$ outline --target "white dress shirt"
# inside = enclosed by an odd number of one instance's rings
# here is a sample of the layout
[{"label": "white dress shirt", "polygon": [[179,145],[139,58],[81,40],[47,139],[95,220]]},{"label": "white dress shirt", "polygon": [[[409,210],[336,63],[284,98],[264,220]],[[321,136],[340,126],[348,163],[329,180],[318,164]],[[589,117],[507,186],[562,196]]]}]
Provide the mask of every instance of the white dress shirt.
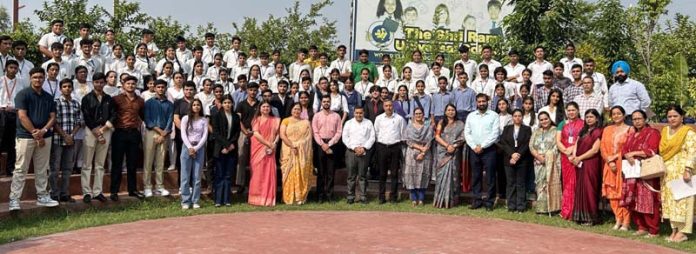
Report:
[{"label": "white dress shirt", "polygon": [[344,74],[352,72],[352,65],[351,61],[344,57],[343,59],[337,59],[331,62],[330,67],[329,65],[330,70],[334,69],[338,69],[340,73],[340,74]]},{"label": "white dress shirt", "polygon": [[522,73],[526,67],[522,64],[519,63],[513,66],[510,64],[508,64],[504,67],[507,73],[507,75],[506,79],[509,78],[517,76],[516,77],[516,79],[517,83],[521,83],[523,81],[522,74]]},{"label": "white dress shirt", "polygon": [[61,60],[61,62],[57,62],[52,58],[42,64],[41,66],[47,73],[48,71],[48,65],[51,63],[57,63],[59,66],[59,73],[57,77],[60,80],[66,78],[71,78],[73,74],[74,70],[74,67],[73,67],[71,62]]},{"label": "white dress shirt", "polygon": [[364,147],[366,150],[372,147],[376,139],[374,127],[372,123],[369,119],[363,119],[360,123],[354,118],[346,122],[346,123],[343,127],[342,138],[343,142],[349,150],[353,150],[359,147]]},{"label": "white dress shirt", "polygon": [[206,65],[213,63],[214,59],[214,55],[221,52],[217,46],[213,46],[211,47],[207,45],[204,45],[203,47],[202,62]]},{"label": "white dress shirt", "polygon": [[15,107],[15,99],[18,92],[29,86],[28,81],[23,79],[17,75],[14,79],[10,79],[6,76],[3,76],[0,80],[0,108]]},{"label": "white dress shirt", "polygon": [[466,62],[460,59],[460,60],[455,61],[453,67],[459,63],[461,63],[464,67],[464,72],[467,73],[468,79],[468,85],[474,80],[475,80],[477,73],[478,75],[477,66],[478,66],[477,62],[469,58]]},{"label": "white dress shirt", "polygon": [[223,56],[223,60],[226,64],[226,66],[228,69],[232,69],[233,68],[237,65],[238,61],[238,57],[239,51],[234,49],[230,49],[225,52]]},{"label": "white dress shirt", "polygon": [[567,59],[569,58],[565,57],[561,59],[558,61],[564,65],[564,70],[563,75],[568,78],[572,80],[573,78],[571,73],[572,67],[573,65],[578,64],[582,66],[583,66],[583,61],[579,58]]},{"label": "white dress shirt", "polygon": [[375,123],[374,125],[377,142],[386,145],[392,145],[397,143],[402,140],[402,133],[405,126],[405,121],[399,114],[393,113],[388,117],[386,113],[382,113],[375,119]]},{"label": "white dress shirt", "polygon": [[543,72],[547,70],[553,70],[553,65],[549,62],[545,60],[544,61],[540,63],[535,61],[529,64],[528,67],[532,72],[532,76],[530,78],[530,82],[531,80],[533,86],[537,85],[538,84],[543,84]]}]

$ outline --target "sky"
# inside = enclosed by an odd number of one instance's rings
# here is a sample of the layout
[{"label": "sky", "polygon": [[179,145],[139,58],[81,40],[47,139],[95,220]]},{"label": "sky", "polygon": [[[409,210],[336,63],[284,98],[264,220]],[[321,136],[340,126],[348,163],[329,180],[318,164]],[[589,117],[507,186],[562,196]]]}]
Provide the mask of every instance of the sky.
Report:
[{"label": "sky", "polygon": [[[245,0],[222,1],[216,0],[167,0],[165,1],[141,1],[141,10],[153,16],[172,16],[180,22],[185,24],[189,24],[192,28],[212,22],[219,31],[234,33],[233,22],[240,24],[245,16],[254,17],[262,21],[270,15],[279,16],[284,16],[285,10],[293,5],[294,0],[255,0],[251,1]],[[334,4],[326,8],[324,13],[329,19],[337,20],[337,38],[340,44],[350,44],[350,12],[352,0],[334,0]],[[677,12],[688,14],[696,14],[696,0],[673,0],[668,7],[669,15],[673,15]],[[29,17],[37,26],[41,26],[34,14],[34,10],[42,7],[43,0],[20,0],[20,5],[27,5],[19,11],[20,19]],[[93,5],[99,5],[108,10],[113,10],[113,0],[90,0],[89,3]],[[307,9],[310,4],[317,1],[300,0],[300,9]],[[0,5],[4,5],[9,11],[12,7],[12,0],[0,0]],[[639,0],[620,0],[625,7],[634,4]],[[202,6],[206,10],[200,10]],[[597,0],[587,0],[593,2]]]}]

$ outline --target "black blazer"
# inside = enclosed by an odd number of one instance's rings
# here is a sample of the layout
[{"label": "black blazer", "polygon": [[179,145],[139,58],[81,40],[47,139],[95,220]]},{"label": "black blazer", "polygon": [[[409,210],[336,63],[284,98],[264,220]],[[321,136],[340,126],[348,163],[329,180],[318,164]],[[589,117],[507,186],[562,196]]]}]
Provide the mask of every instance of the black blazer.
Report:
[{"label": "black blazer", "polygon": [[375,113],[374,108],[374,103],[371,98],[368,97],[363,104],[364,114],[364,118],[368,119],[374,124],[376,117],[381,114],[384,113],[383,102],[380,100],[377,101],[377,110]]},{"label": "black blazer", "polygon": [[517,141],[517,145],[515,148],[514,129],[514,125],[507,125],[504,129],[497,145],[503,150],[504,158],[504,166],[510,166],[509,162],[511,157],[513,153],[520,153],[521,157],[517,164],[518,165],[523,165],[529,162],[530,157],[529,144],[531,138],[532,132],[530,127],[525,125],[520,126]]},{"label": "black blazer", "polygon": [[280,119],[283,119],[289,116],[291,108],[290,108],[294,101],[291,95],[286,94],[284,102],[281,102],[279,94],[274,94],[272,97],[271,101],[271,105],[274,107],[278,109],[280,115]]},{"label": "black blazer", "polygon": [[218,158],[221,154],[221,150],[231,144],[235,144],[235,148],[230,152],[236,157],[238,153],[237,151],[238,149],[236,144],[241,132],[240,121],[239,117],[236,113],[232,112],[232,122],[230,138],[227,140],[227,134],[230,127],[228,125],[227,118],[224,111],[219,111],[211,117],[212,127],[213,125],[213,131],[212,135],[214,139],[213,153],[213,157]]}]

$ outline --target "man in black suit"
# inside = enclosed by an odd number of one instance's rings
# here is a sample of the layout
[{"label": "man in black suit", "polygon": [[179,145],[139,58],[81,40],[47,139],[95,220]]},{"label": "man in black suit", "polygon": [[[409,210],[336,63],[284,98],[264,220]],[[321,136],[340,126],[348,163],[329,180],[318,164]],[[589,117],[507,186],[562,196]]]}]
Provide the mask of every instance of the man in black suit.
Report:
[{"label": "man in black suit", "polygon": [[[367,120],[368,118],[373,124],[378,115],[384,113],[383,103],[381,99],[381,94],[380,87],[376,86],[372,86],[369,90],[370,95],[365,101],[363,105],[365,117]],[[375,180],[379,179],[379,170],[377,169],[376,156],[374,156],[374,152],[375,148],[368,151],[368,157],[370,162],[369,167],[370,179]]]},{"label": "man in black suit", "polygon": [[289,84],[286,80],[280,80],[278,83],[278,93],[273,95],[271,101],[272,106],[278,109],[280,118],[283,119],[290,115],[290,108],[293,103],[293,98],[287,93]]}]

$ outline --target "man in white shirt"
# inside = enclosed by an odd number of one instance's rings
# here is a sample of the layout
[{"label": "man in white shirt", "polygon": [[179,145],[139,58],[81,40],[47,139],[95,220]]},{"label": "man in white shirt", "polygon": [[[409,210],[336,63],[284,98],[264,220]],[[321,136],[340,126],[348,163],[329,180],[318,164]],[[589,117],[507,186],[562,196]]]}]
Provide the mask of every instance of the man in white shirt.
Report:
[{"label": "man in white shirt", "polygon": [[25,58],[27,51],[27,43],[22,40],[18,40],[13,42],[12,46],[14,55],[13,59],[17,61],[19,65],[18,71],[18,75],[23,79],[29,81],[29,73],[32,68],[34,68],[34,64],[26,59]]},{"label": "man in white shirt", "polygon": [[256,45],[253,44],[249,46],[249,54],[247,58],[247,64],[250,66],[256,65],[260,65],[260,60],[258,57],[258,49]]},{"label": "man in white shirt", "polygon": [[16,96],[20,91],[29,86],[28,81],[22,79],[17,75],[19,66],[16,60],[10,59],[3,63],[6,69],[5,75],[0,80],[0,115],[4,116],[0,118],[0,127],[3,131],[0,134],[0,151],[7,153],[7,158],[5,171],[9,176],[15,167],[15,157],[16,159],[15,147],[17,115],[15,105],[15,100]]},{"label": "man in white shirt", "polygon": [[234,36],[231,43],[230,48],[228,51],[226,51],[223,57],[223,61],[225,62],[228,69],[232,69],[233,68],[237,65],[238,55],[241,51],[240,52],[241,42],[242,42],[240,37],[236,36]]},{"label": "man in white shirt", "polygon": [[338,69],[340,73],[340,78],[344,80],[346,79],[350,79],[352,75],[352,68],[351,61],[345,57],[346,53],[346,46],[340,44],[337,48],[337,56],[336,60],[332,61],[330,67],[330,69]]},{"label": "man in white shirt", "polygon": [[115,40],[115,33],[112,29],[108,29],[104,34],[105,38],[104,40],[105,40],[101,46],[99,53],[101,56],[107,59],[111,59],[113,51],[113,47],[117,44]]},{"label": "man in white shirt", "polygon": [[92,77],[95,72],[102,72],[103,68],[100,62],[93,59],[91,53],[92,53],[93,41],[90,39],[85,39],[80,41],[80,47],[82,54],[79,58],[73,59],[72,67],[84,66],[88,69],[87,77],[87,81],[91,81]]},{"label": "man in white shirt", "polygon": [[465,45],[461,45],[458,50],[460,54],[460,59],[456,61],[455,61],[454,65],[456,65],[460,63],[464,66],[464,72],[467,73],[469,85],[470,85],[471,81],[475,79],[477,72],[477,65],[476,61],[469,59],[469,47]]},{"label": "man in white shirt", "polygon": [[[468,115],[465,124],[465,136],[472,173],[473,184],[472,189],[474,197],[470,209],[477,209],[483,206],[489,211],[493,210],[495,198],[496,182],[496,143],[500,134],[498,114],[488,109],[488,96],[480,93],[476,96],[477,110]],[[483,182],[486,181],[486,189],[483,190]],[[485,191],[486,196],[485,200],[482,191]]]},{"label": "man in white shirt", "polygon": [[[157,46],[154,41],[154,33],[153,31],[148,29],[144,29],[142,32],[142,37],[141,43],[145,43],[147,46],[147,57],[153,58],[156,57],[158,52],[159,52],[159,48]],[[134,50],[134,53],[138,54],[137,53],[137,46]]]},{"label": "man in white shirt", "polygon": [[488,65],[488,69],[491,73],[492,72],[499,67],[502,67],[501,63],[493,59],[493,51],[491,46],[489,45],[484,45],[482,48],[482,61],[478,64],[477,68],[484,64]]},{"label": "man in white shirt", "polygon": [[399,163],[401,159],[401,148],[402,132],[406,125],[405,121],[399,114],[394,114],[393,107],[393,102],[390,100],[383,101],[384,113],[377,116],[374,126],[376,139],[377,162],[380,174],[379,185],[379,203],[382,204],[386,203],[386,198],[385,196],[387,175],[390,171],[391,178],[390,201],[394,203],[397,202],[398,192],[399,168]]},{"label": "man in white shirt", "polygon": [[51,32],[43,35],[39,41],[38,44],[40,52],[47,58],[52,58],[53,56],[50,48],[52,44],[56,42],[61,43],[66,38],[63,32],[64,28],[64,24],[63,20],[58,19],[51,21]]},{"label": "man in white shirt", "polygon": [[579,58],[575,57],[575,53],[576,49],[573,43],[571,42],[570,42],[566,45],[565,50],[565,57],[558,61],[564,65],[564,70],[563,75],[568,78],[572,80],[573,78],[571,71],[573,65],[578,64],[582,66],[583,65],[583,61]]},{"label": "man in white shirt", "polygon": [[330,70],[327,64],[328,64],[328,57],[325,53],[321,53],[319,56],[319,60],[320,64],[314,69],[312,77],[313,77],[314,82],[315,86],[317,84],[319,79],[322,77],[330,78]]},{"label": "man in white shirt", "polygon": [[176,55],[179,60],[183,63],[187,62],[188,60],[193,58],[192,52],[187,47],[186,43],[186,39],[182,36],[177,36],[176,39],[177,48],[176,49]]},{"label": "man in white shirt", "polygon": [[12,47],[12,39],[10,36],[6,35],[0,35],[0,76],[4,76],[5,74],[5,70],[7,61],[12,57],[9,53]]},{"label": "man in white shirt", "polygon": [[354,117],[345,124],[343,128],[342,139],[347,149],[345,156],[346,169],[348,170],[347,189],[348,187],[347,200],[348,204],[354,203],[355,199],[355,191],[356,179],[358,183],[360,194],[360,203],[367,204],[367,170],[369,162],[368,152],[372,147],[375,141],[375,133],[373,123],[368,119],[364,119],[364,109],[360,106],[356,106],[353,113]]},{"label": "man in white shirt", "polygon": [[596,66],[593,58],[588,58],[584,60],[583,77],[591,76],[594,82],[594,86],[593,91],[601,95],[604,103],[604,107],[607,111],[609,108],[609,92],[607,80],[603,74],[594,71]]},{"label": "man in white shirt", "polygon": [[235,82],[239,82],[238,80],[240,75],[244,75],[248,77],[250,68],[246,61],[247,56],[244,52],[240,52],[238,55],[238,61],[236,65],[234,67],[232,73]]},{"label": "man in white shirt", "polygon": [[296,52],[296,61],[292,63],[289,67],[289,74],[290,79],[294,82],[300,82],[300,75],[303,69],[304,70],[308,70],[311,76],[312,72],[311,68],[309,64],[305,63],[305,58],[307,54],[307,49],[301,48]]},{"label": "man in white shirt", "polygon": [[504,67],[507,72],[507,76],[506,81],[516,83],[522,83],[523,79],[522,74],[526,67],[522,64],[519,63],[519,52],[513,49],[508,53],[510,63]]},{"label": "man in white shirt", "polygon": [[538,46],[534,49],[535,61],[529,64],[528,67],[532,72],[532,75],[530,79],[532,83],[533,87],[539,84],[543,84],[543,75],[544,71],[549,70],[553,71],[553,65],[549,62],[545,60],[545,50],[542,46]]},{"label": "man in white shirt", "polygon": [[213,63],[215,54],[220,53],[219,47],[215,46],[215,34],[209,32],[205,34],[205,43],[206,43],[203,47],[202,46],[203,50],[202,60],[204,64],[204,66],[208,66]]},{"label": "man in white shirt", "polygon": [[260,72],[261,78],[267,80],[274,76],[275,72],[274,66],[269,63],[269,54],[266,52],[261,52],[259,55],[260,63],[259,61]]},{"label": "man in white shirt", "polygon": [[[90,35],[91,31],[91,25],[84,23],[82,23],[79,28],[79,37],[75,39],[74,38],[73,44],[74,46],[78,46],[82,45],[79,43],[83,40],[92,38],[91,37]],[[74,48],[74,53],[78,56],[82,56],[83,51],[78,48]]]},{"label": "man in white shirt", "polygon": [[282,80],[284,80],[289,83],[287,79],[282,74],[283,68],[284,70],[284,65],[281,63],[277,63],[276,62],[275,67],[274,75],[268,79],[269,87],[270,90],[274,93],[278,93],[278,83]]}]

